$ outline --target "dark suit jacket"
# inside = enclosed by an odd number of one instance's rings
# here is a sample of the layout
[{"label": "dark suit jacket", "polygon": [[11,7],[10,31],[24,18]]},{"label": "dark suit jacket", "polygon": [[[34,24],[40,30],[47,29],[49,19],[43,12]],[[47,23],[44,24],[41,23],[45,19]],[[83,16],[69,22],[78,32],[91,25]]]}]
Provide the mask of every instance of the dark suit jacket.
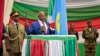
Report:
[{"label": "dark suit jacket", "polygon": [[[77,39],[78,41],[79,39],[78,32],[76,31],[74,31],[73,35],[76,35]],[[68,30],[68,34],[71,35],[72,35],[71,32],[71,30]]]},{"label": "dark suit jacket", "polygon": [[[41,27],[38,21],[34,22],[33,22],[30,27],[26,29],[26,31],[28,35],[32,34],[36,35],[40,35],[44,32],[41,31]],[[48,22],[46,22],[48,29],[46,34],[45,35],[55,34],[53,33],[55,32],[51,30]]]}]

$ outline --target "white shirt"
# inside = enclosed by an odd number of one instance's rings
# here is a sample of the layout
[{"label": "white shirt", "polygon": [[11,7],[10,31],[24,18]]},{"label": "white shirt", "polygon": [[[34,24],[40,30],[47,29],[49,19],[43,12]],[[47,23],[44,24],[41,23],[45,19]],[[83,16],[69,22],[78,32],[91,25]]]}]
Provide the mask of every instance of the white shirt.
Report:
[{"label": "white shirt", "polygon": [[13,23],[16,24],[14,25],[19,24],[17,23],[13,21]]},{"label": "white shirt", "polygon": [[[47,33],[48,27],[45,21],[44,24],[44,25],[46,29],[45,33]],[[41,20],[38,20],[39,23],[42,28],[43,24]]]},{"label": "white shirt", "polygon": [[13,22],[15,26],[17,24],[16,28],[18,26],[18,25],[19,24],[13,21]]}]

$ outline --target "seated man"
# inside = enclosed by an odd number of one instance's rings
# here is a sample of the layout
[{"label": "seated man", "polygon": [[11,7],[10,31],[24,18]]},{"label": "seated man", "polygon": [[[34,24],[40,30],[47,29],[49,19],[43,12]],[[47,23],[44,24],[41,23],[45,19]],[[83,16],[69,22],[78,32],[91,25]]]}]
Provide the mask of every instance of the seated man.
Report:
[{"label": "seated man", "polygon": [[40,34],[47,35],[54,34],[54,30],[51,29],[48,22],[45,20],[46,15],[45,14],[43,11],[40,11],[38,17],[39,19],[37,21],[32,23],[30,27],[28,25],[24,26],[26,27],[26,31],[29,36],[29,34],[42,35]]}]

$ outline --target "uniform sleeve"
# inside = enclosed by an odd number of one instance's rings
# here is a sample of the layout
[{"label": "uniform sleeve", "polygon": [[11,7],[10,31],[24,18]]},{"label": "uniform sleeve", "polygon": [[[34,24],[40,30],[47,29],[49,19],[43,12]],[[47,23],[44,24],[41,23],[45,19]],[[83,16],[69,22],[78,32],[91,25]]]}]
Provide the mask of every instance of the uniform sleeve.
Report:
[{"label": "uniform sleeve", "polygon": [[7,34],[7,32],[5,26],[3,24],[3,32],[2,39],[6,38],[5,37],[4,33],[5,34]]},{"label": "uniform sleeve", "polygon": [[85,34],[84,35],[85,31],[86,30],[83,30],[82,35],[83,38],[86,39]]},{"label": "uniform sleeve", "polygon": [[100,37],[99,36],[99,34],[96,29],[96,38]]},{"label": "uniform sleeve", "polygon": [[24,28],[24,38],[28,37],[27,36],[27,34]]},{"label": "uniform sleeve", "polygon": [[98,38],[99,37],[99,33],[97,31],[96,33],[96,37]]},{"label": "uniform sleeve", "polygon": [[78,32],[76,32],[76,35],[78,41],[79,39]]},{"label": "uniform sleeve", "polygon": [[[10,49],[9,39],[7,37],[5,40],[6,50]],[[8,35],[10,33],[8,24],[6,27]]]},{"label": "uniform sleeve", "polygon": [[98,33],[96,28],[93,28],[96,34],[96,38],[100,37],[99,36],[99,33]]},{"label": "uniform sleeve", "polygon": [[3,24],[3,33],[7,33],[5,26]]}]

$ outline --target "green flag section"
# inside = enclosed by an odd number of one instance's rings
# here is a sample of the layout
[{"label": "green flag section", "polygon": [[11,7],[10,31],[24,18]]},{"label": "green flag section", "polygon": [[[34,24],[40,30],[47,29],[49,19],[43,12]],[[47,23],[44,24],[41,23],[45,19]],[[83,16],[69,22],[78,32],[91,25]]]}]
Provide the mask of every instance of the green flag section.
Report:
[{"label": "green flag section", "polygon": [[49,16],[52,16],[54,7],[55,1],[56,0],[49,0],[49,4],[48,13]]},{"label": "green flag section", "polygon": [[55,0],[49,0],[49,4],[48,11],[48,16],[47,20],[49,23],[53,23],[54,22],[52,18],[54,8],[55,2]]},{"label": "green flag section", "polygon": [[[98,6],[87,7],[81,8],[71,8],[67,10],[68,21],[74,21],[87,20],[97,17],[100,17],[100,5],[96,5]],[[53,12],[49,12],[48,13],[48,8],[36,6],[26,4],[17,2],[14,2],[13,7],[13,11],[17,10],[18,11],[20,12],[21,17],[32,19],[36,20],[39,18],[37,16],[39,11],[43,11],[47,13],[48,14],[49,13],[50,16],[52,13]],[[52,6],[51,6],[52,8],[54,7]],[[55,0],[51,0],[53,1]],[[52,4],[53,4],[53,3],[52,2]],[[50,8],[50,10],[51,10],[51,9]]]}]

